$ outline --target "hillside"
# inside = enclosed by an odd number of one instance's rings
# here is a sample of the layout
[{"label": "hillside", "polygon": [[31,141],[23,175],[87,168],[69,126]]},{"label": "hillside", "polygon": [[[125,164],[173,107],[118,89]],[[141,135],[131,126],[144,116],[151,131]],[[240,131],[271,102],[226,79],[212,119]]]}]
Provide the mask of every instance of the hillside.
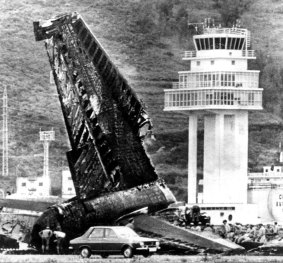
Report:
[{"label": "hillside", "polygon": [[[41,175],[43,164],[43,147],[39,139],[39,130],[47,130],[54,129],[56,140],[50,145],[50,167],[54,191],[60,184],[60,173],[63,167],[67,165],[65,153],[69,148],[55,89],[49,83],[49,66],[42,42],[35,42],[33,32],[33,21],[49,18],[57,14],[76,11],[81,14],[114,62],[146,105],[149,113],[153,120],[156,141],[149,141],[146,146],[158,173],[170,183],[178,197],[185,198],[187,156],[187,113],[163,112],[164,96],[163,89],[168,88],[178,77],[177,72],[190,66],[181,60],[181,51],[193,49],[191,39],[192,33],[187,27],[187,21],[198,22],[210,16],[221,22],[221,17],[213,5],[213,0],[177,0],[173,1],[163,0],[83,0],[79,2],[74,0],[63,0],[59,2],[54,0],[18,0],[6,1],[0,7],[1,18],[0,29],[0,67],[2,88],[7,84],[9,101],[9,170],[11,176],[22,175]],[[279,141],[282,140],[282,123],[281,114],[283,107],[282,99],[283,73],[280,63],[282,58],[283,4],[276,0],[254,0],[252,5],[241,17],[242,25],[250,29],[252,34],[252,49],[258,50],[258,61],[251,63],[251,67],[262,70],[261,77],[261,84],[266,90],[264,95],[266,99],[264,111],[250,114],[250,140],[249,167],[254,170],[260,169],[262,165],[268,164],[274,161]]]}]

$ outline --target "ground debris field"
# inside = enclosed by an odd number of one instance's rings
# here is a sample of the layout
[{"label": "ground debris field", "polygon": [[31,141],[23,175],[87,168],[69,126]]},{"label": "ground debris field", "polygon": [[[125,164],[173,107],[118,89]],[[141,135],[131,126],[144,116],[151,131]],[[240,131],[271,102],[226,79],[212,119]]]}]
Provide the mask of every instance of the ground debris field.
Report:
[{"label": "ground debris field", "polygon": [[134,263],[150,263],[158,263],[162,262],[175,263],[183,263],[200,262],[217,263],[228,262],[235,263],[248,262],[259,263],[264,262],[268,263],[283,262],[283,256],[247,256],[243,255],[231,256],[211,255],[205,256],[192,256],[158,255],[154,255],[148,258],[145,258],[141,256],[136,256],[130,259],[126,259],[122,256],[111,256],[107,259],[103,259],[99,256],[93,256],[88,259],[84,259],[77,255],[0,255],[0,262],[10,263],[11,262],[23,262],[34,263],[32,262],[41,263],[66,263],[64,262],[72,263],[83,262],[88,263],[92,262],[119,263],[125,262]]}]

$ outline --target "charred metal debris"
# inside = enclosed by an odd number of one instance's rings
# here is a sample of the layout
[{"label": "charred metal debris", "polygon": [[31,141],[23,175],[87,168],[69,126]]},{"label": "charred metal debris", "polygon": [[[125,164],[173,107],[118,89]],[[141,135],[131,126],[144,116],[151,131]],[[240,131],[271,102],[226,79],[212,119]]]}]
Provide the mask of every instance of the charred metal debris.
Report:
[{"label": "charred metal debris", "polygon": [[159,179],[146,153],[142,144],[143,139],[147,134],[151,134],[152,124],[142,103],[124,78],[113,64],[106,53],[79,14],[73,13],[56,17],[43,23],[33,22],[36,41],[45,40],[45,45],[51,68],[51,77],[55,82],[72,151],[66,153],[75,187],[77,197],[63,204],[53,206],[44,212],[34,225],[32,233],[32,244],[36,246],[40,244],[38,232],[48,225],[52,228],[59,224],[70,240],[82,233],[90,226],[97,224],[111,224],[119,217],[146,206],[151,210],[161,209],[176,201],[175,197],[162,180]]},{"label": "charred metal debris", "polygon": [[34,22],[36,41],[45,39],[45,45],[50,64],[52,69],[52,73],[57,89],[72,150],[67,155],[75,184],[76,192],[79,198],[84,198],[90,196],[97,196],[106,191],[120,190],[127,189],[134,186],[155,181],[157,176],[151,163],[145,152],[141,142],[146,133],[151,132],[152,124],[141,102],[118,70],[113,64],[102,47],[79,15],[75,13],[58,17],[47,21],[40,26],[39,22]]}]

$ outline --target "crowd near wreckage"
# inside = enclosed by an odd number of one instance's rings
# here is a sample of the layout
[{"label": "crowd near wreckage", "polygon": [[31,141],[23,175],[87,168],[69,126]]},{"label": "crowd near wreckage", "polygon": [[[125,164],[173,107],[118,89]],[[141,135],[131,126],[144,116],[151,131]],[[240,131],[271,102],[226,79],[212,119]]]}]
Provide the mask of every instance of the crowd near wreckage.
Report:
[{"label": "crowd near wreckage", "polygon": [[[43,22],[34,22],[35,39],[39,41],[44,40],[47,53],[51,68],[51,76],[55,83],[71,148],[67,155],[69,165],[77,196],[60,204],[52,205],[43,212],[33,225],[29,245],[41,251],[41,240],[39,233],[48,226],[53,230],[59,228],[66,234],[65,243],[67,249],[69,241],[80,236],[93,226],[106,225],[126,225],[130,219],[134,219],[134,229],[143,235],[158,238],[162,246],[172,249],[180,249],[194,253],[205,252],[242,252],[244,248],[215,234],[202,231],[194,231],[176,221],[177,202],[175,197],[164,181],[159,178],[145,151],[143,144],[144,137],[151,135],[152,125],[144,106],[117,68],[113,64],[101,45],[92,33],[80,15],[76,13],[71,13],[58,16]],[[191,214],[190,222],[194,225],[209,223],[209,219],[204,216],[195,217]],[[50,240],[50,249],[56,252],[56,243]]]}]

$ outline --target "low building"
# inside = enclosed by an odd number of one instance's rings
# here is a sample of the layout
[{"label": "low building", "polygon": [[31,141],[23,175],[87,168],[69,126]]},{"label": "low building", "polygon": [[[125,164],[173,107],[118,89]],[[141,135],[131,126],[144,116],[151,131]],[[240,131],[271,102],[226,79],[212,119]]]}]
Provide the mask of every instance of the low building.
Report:
[{"label": "low building", "polygon": [[42,176],[38,177],[18,177],[16,183],[17,188],[16,195],[20,197],[37,197],[50,196],[51,192],[51,184],[50,177],[46,176]]},{"label": "low building", "polygon": [[69,170],[65,170],[63,171],[62,172],[62,198],[64,199],[68,199],[74,197],[76,194],[73,181],[71,175],[70,171]]},{"label": "low building", "polygon": [[[16,192],[9,196],[9,198],[25,199],[27,198],[31,199],[40,197],[44,197],[46,198],[51,197],[51,181],[49,176],[41,176],[39,177],[17,177],[16,182]],[[62,170],[62,184],[61,191],[63,199],[68,199],[74,197],[76,194],[72,178],[71,179],[71,174],[69,170]]]}]

